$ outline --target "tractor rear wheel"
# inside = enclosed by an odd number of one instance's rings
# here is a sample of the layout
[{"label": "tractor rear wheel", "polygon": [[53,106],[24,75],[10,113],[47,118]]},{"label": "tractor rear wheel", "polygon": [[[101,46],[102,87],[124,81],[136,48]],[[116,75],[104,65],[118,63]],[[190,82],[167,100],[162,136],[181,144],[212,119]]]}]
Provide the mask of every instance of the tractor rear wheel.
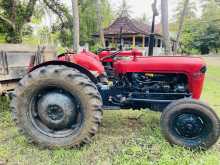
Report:
[{"label": "tractor rear wheel", "polygon": [[219,137],[219,132],[220,128],[219,119],[214,111],[207,105],[196,100],[188,99],[182,99],[170,104],[164,111],[161,117],[161,126],[162,132],[167,140],[172,144],[182,146],[191,149],[209,149],[212,145],[216,143]]},{"label": "tractor rear wheel", "polygon": [[19,128],[20,132],[27,136],[28,140],[41,146],[47,148],[66,147],[64,148],[78,147],[82,145],[91,142],[91,138],[96,134],[102,118],[102,100],[96,87],[87,76],[74,69],[63,66],[49,65],[50,66],[45,66],[35,70],[23,78],[19,83],[12,100],[11,104],[11,108],[13,112],[13,119]]}]

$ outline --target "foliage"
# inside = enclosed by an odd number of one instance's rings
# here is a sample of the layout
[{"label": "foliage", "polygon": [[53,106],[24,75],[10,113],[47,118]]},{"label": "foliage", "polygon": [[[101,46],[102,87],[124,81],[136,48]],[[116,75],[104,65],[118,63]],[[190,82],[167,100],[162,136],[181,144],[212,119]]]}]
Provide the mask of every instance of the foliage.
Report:
[{"label": "foliage", "polygon": [[215,0],[210,0],[206,2],[204,6],[202,18],[202,22],[204,23],[203,27],[205,28],[204,33],[203,32],[200,39],[202,40],[199,43],[201,51],[202,49],[203,51],[205,46],[209,51],[215,51],[215,53],[218,53],[218,48],[220,48],[220,8],[217,4]]},{"label": "foliage", "polygon": [[[95,44],[94,39],[92,35],[97,32],[98,32],[97,17],[97,11],[94,0],[81,0],[80,3],[79,9],[80,19],[80,45],[84,45],[86,43],[90,43],[88,44],[93,45]],[[72,29],[68,28],[68,26],[69,22],[65,22],[65,25],[63,29],[61,29],[59,24],[54,24],[53,29],[53,33],[59,31],[59,39],[63,46],[72,47]],[[110,5],[108,1],[109,0],[102,0],[101,7],[102,11],[101,12],[103,22],[103,26],[105,27],[109,25],[112,19],[112,13]]]},{"label": "foliage", "polygon": [[186,21],[184,28],[181,38],[181,44],[180,46],[182,50],[182,53],[190,54],[192,54],[190,53],[195,54],[199,53],[199,49],[198,51],[195,47],[195,39],[200,36],[201,33],[200,33],[203,29],[202,30],[200,26],[198,25],[201,23],[194,21],[195,22],[188,21],[187,23]]},{"label": "foliage", "polygon": [[33,15],[34,7],[36,3],[37,0],[29,0],[28,2],[24,1],[20,1],[10,0],[6,1],[2,0],[0,2],[0,14],[1,26],[3,26],[6,33],[6,41],[10,43],[20,43],[22,40],[21,35],[22,37],[22,30],[23,26],[27,23],[30,22],[31,16]]},{"label": "foliage", "polygon": [[200,50],[202,54],[209,54],[210,52],[211,51],[217,53],[218,53],[218,49],[220,46],[220,31],[219,27],[214,25],[215,24],[209,24],[205,30],[194,40],[195,47],[199,49]]},{"label": "foliage", "polygon": [[94,44],[94,45],[90,47],[90,51],[96,54],[98,54],[99,51],[103,49],[103,48],[100,43],[98,43]]},{"label": "foliage", "polygon": [[[44,13],[43,14],[43,9],[48,8],[54,12],[56,14],[57,14],[62,23],[63,23],[65,18],[66,19],[70,21],[67,22],[71,22],[70,15],[67,11],[67,8],[60,3],[59,0],[10,0],[4,1],[6,0],[0,0],[0,32],[5,33],[6,35],[6,41],[10,43],[20,43],[22,42],[22,38],[24,34],[23,31],[26,31],[25,27],[27,27],[27,23],[30,23],[33,17],[33,22],[37,23],[41,22],[41,19]],[[29,28],[29,33],[30,31],[30,26]]]},{"label": "foliage", "polygon": [[[196,5],[196,1],[194,0],[190,0],[187,10],[187,15],[186,13],[185,19],[190,20],[196,18],[197,9]],[[178,21],[180,17],[182,13],[184,6],[185,0],[179,0],[177,7],[175,11],[174,18],[177,19],[178,19],[177,21]]]},{"label": "foliage", "polygon": [[[183,31],[181,38],[181,51],[184,53],[193,54],[197,54],[199,53],[204,54],[208,54],[211,52],[218,53],[220,46],[220,8],[214,0],[206,0],[202,3],[203,8],[202,15],[201,17],[195,17],[195,16],[193,12],[197,8],[193,8],[193,2],[192,0],[188,11],[188,16],[186,16],[186,18]],[[171,24],[171,28],[173,31],[177,31],[178,23],[178,19],[173,23]],[[182,6],[183,1],[180,1],[179,5],[177,6]],[[175,16],[178,17],[178,14]],[[179,8],[176,9],[180,10]]]},{"label": "foliage", "polygon": [[[71,47],[73,38],[73,20],[71,14],[70,8],[69,8],[58,0],[25,0],[27,1],[19,0],[10,0],[8,1],[0,0],[0,32],[6,38],[6,42],[13,43],[21,43],[22,41],[27,42],[27,37],[32,38],[34,37],[30,35],[33,33],[33,28],[32,24],[41,24],[42,18],[45,14],[45,11],[51,11],[57,15],[57,20],[52,27],[52,30],[50,30],[46,27],[41,27],[37,32],[38,36],[35,36],[34,43],[48,43],[48,41],[53,43],[57,40],[65,47]],[[96,44],[92,35],[98,31],[97,22],[97,12],[94,0],[80,0],[80,44],[82,45],[88,43],[92,45]],[[108,0],[101,0],[101,14],[103,17],[103,23],[104,27],[108,26],[112,19],[112,13],[110,5]],[[31,38],[30,42],[34,41]],[[43,34],[45,31],[45,35]]]}]

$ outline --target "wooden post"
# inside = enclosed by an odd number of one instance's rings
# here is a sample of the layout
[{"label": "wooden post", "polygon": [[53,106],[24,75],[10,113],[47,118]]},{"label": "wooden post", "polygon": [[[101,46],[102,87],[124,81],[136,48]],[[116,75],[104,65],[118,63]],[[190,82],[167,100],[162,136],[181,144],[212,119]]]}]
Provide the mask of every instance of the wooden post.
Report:
[{"label": "wooden post", "polygon": [[113,49],[115,46],[114,41],[115,43],[115,40],[113,36],[112,38],[112,45]]},{"label": "wooden post", "polygon": [[133,35],[133,46],[131,47],[135,48],[136,46],[136,37],[137,36]]},{"label": "wooden post", "polygon": [[145,48],[145,35],[143,35],[142,38],[142,47]]},{"label": "wooden post", "polygon": [[155,38],[154,47],[157,48],[158,40],[159,39]]}]

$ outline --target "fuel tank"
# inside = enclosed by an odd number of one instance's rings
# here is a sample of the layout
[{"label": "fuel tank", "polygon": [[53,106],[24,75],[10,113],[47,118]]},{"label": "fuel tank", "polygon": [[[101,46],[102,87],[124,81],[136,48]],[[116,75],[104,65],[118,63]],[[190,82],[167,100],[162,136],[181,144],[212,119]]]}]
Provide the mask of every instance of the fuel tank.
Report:
[{"label": "fuel tank", "polygon": [[58,56],[58,60],[71,62],[75,64],[77,64],[83,67],[94,74],[96,74],[97,77],[101,75],[105,75],[105,71],[104,67],[100,61],[99,57],[95,54],[91,52],[87,51],[83,51],[77,54],[69,53]]},{"label": "fuel tank", "polygon": [[192,93],[193,98],[198,99],[200,98],[203,86],[205,75],[206,69],[206,65],[203,59],[202,58],[192,57],[174,56],[169,56],[171,57],[163,56],[155,57],[140,57],[132,58],[131,56],[131,60],[119,60],[114,62],[114,67],[115,71],[118,75],[123,74],[136,72],[137,73],[155,73],[164,74],[169,73],[184,74],[187,76],[188,80],[188,87],[189,89]]},{"label": "fuel tank", "polygon": [[[122,51],[118,53],[117,57],[128,57],[133,55],[134,54],[137,56],[143,56],[142,52],[136,49],[131,49],[133,50]],[[98,55],[101,61],[104,62],[111,62],[115,61],[111,58],[103,60],[101,59],[112,54],[113,53],[115,52],[111,51],[103,51],[98,54]]]}]

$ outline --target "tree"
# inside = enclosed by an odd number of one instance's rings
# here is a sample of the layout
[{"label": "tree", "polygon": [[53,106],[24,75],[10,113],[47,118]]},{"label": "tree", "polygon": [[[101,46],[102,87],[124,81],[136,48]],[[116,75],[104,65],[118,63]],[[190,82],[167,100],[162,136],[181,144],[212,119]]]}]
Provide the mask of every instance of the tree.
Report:
[{"label": "tree", "polygon": [[[187,40],[186,45],[182,42],[182,38],[181,36],[184,30],[184,27],[186,24],[189,25],[192,23],[193,24],[196,20],[196,13],[197,11],[196,4],[195,0],[180,0],[178,3],[175,14],[175,19],[173,24],[173,29],[175,29],[177,33],[176,40],[176,42],[174,46],[174,54],[176,54],[180,45],[180,41],[182,45],[182,48],[186,46],[187,45],[189,46],[191,45],[188,45],[188,42],[190,38],[188,38],[188,32],[183,38]],[[189,50],[184,50],[188,53]],[[188,31],[189,30],[188,28],[190,27],[187,27]],[[191,34],[192,36],[194,35],[192,34]],[[187,38],[184,38],[185,37]]]},{"label": "tree", "polygon": [[[170,27],[171,31],[173,31],[178,32],[179,30],[180,25],[181,23],[181,19],[180,19],[183,14],[184,9],[186,4],[186,0],[179,0],[176,8],[174,11],[173,20],[172,18],[172,23],[170,23]],[[184,17],[184,21],[183,25],[184,27],[184,24],[188,22],[192,22],[198,18],[196,16],[197,12],[197,8],[195,0],[189,0],[187,7],[186,13]],[[201,0],[203,1],[205,0]]]},{"label": "tree", "polygon": [[201,54],[209,54],[211,50],[213,52],[218,53],[218,49],[220,48],[220,29],[213,24],[209,24],[208,26],[199,38],[196,38],[194,42],[195,42],[196,45],[201,52]]},{"label": "tree", "polygon": [[101,13],[101,1],[99,0],[95,0],[96,2],[96,4],[97,8],[96,6],[97,10],[97,21],[99,33],[100,41],[102,47],[105,47],[105,43],[104,32],[102,23],[103,19]]},{"label": "tree", "polygon": [[177,54],[177,51],[179,46],[179,42],[182,32],[184,24],[184,20],[187,14],[187,9],[189,4],[189,0],[185,0],[184,7],[182,13],[180,17],[179,26],[179,30],[178,31],[176,40],[174,48],[174,54]]},{"label": "tree", "polygon": [[193,22],[186,21],[184,25],[184,26],[180,40],[180,46],[182,53],[191,54],[196,54],[200,53],[200,49],[198,44],[197,44],[196,40],[200,40],[199,39],[202,33],[204,33],[205,27],[200,25],[203,25],[197,20],[196,20]]},{"label": "tree", "polygon": [[33,14],[34,8],[36,4],[37,0],[29,0],[28,2],[13,0],[9,0],[5,1],[4,0],[0,1],[0,18],[5,27],[9,27],[7,29],[6,41],[10,43],[18,43],[22,42],[22,29],[24,25],[30,21]]},{"label": "tree", "polygon": [[215,1],[210,0],[205,2],[205,5],[203,5],[203,10],[202,17],[200,18],[195,19],[192,21],[186,21],[182,35],[181,39],[181,43],[183,51],[187,53],[195,53],[208,54],[212,52],[218,53],[220,46],[220,27],[219,29],[220,21],[220,7],[218,7]]},{"label": "tree", "polygon": [[73,20],[73,47],[74,51],[78,52],[79,50],[80,34],[80,30],[79,15],[79,11],[78,0],[71,0],[72,4]]},{"label": "tree", "polygon": [[168,18],[168,1],[166,0],[161,0],[161,8],[162,20],[161,18],[162,22],[162,26],[164,39],[165,47],[165,54],[169,54],[171,50],[170,45],[169,29]]},{"label": "tree", "polygon": [[[97,7],[95,1],[97,0],[80,0],[79,3],[79,8],[80,28],[80,45],[83,45],[87,43],[91,46],[93,46],[96,44],[94,39],[93,36],[94,33],[99,32],[99,28],[97,22]],[[73,40],[73,36],[74,28],[70,28],[68,24],[70,23],[67,19],[64,23],[64,27],[63,27],[62,31],[60,30],[61,24],[56,22],[53,26],[53,32],[54,34],[58,34],[58,38],[63,47],[72,47]],[[112,12],[111,7],[108,0],[101,0],[101,8],[102,24],[103,28],[108,27],[112,20]],[[100,47],[100,43],[96,46]],[[72,12],[72,8],[70,11]]]},{"label": "tree", "polygon": [[70,20],[68,17],[69,15],[66,9],[58,0],[11,0],[0,0],[0,20],[1,26],[4,26],[6,35],[6,41],[10,43],[21,43],[22,41],[22,32],[23,28],[27,23],[31,22],[31,19],[34,14],[36,8],[37,2],[46,4],[44,5],[53,11],[53,12],[57,14],[62,22],[64,22],[65,17],[66,17]]},{"label": "tree", "polygon": [[220,8],[215,0],[206,0],[204,1],[203,2],[203,12],[201,21],[202,25],[200,25],[204,27],[203,33],[201,33],[199,40],[197,38],[196,42],[199,49],[201,50],[202,54],[208,53],[211,51],[217,53],[218,53],[218,49],[220,48],[220,27],[219,29],[220,21]]},{"label": "tree", "polygon": [[[189,2],[187,2],[187,10],[185,16],[185,17],[187,20],[191,20],[196,18],[197,9],[196,5],[196,1],[194,0],[189,0]],[[174,18],[176,22],[180,21],[179,18],[180,18],[182,14],[186,4],[186,0],[179,0],[177,6],[175,10]]]}]

